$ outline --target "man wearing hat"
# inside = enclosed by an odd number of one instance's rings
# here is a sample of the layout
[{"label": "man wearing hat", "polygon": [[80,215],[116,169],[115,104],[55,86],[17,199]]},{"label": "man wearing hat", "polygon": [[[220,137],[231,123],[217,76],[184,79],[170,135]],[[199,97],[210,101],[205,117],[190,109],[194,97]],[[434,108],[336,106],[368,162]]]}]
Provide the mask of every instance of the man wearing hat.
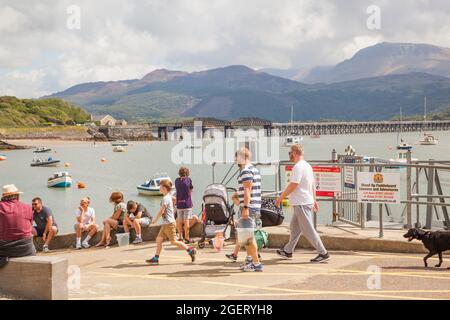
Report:
[{"label": "man wearing hat", "polygon": [[20,201],[19,198],[21,193],[15,185],[4,185],[2,192],[2,197],[0,203],[0,267],[4,266],[8,261],[8,257],[18,257],[35,255],[36,251],[33,243],[32,228],[33,215],[31,206]]}]

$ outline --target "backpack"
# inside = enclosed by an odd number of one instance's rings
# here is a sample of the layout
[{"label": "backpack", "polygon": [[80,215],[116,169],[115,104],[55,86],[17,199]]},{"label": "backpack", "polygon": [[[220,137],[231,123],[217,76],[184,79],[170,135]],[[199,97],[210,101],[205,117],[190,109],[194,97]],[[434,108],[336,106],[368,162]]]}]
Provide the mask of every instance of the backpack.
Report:
[{"label": "backpack", "polygon": [[257,245],[258,251],[264,248],[268,248],[269,244],[268,233],[260,229],[255,231],[255,238]]}]

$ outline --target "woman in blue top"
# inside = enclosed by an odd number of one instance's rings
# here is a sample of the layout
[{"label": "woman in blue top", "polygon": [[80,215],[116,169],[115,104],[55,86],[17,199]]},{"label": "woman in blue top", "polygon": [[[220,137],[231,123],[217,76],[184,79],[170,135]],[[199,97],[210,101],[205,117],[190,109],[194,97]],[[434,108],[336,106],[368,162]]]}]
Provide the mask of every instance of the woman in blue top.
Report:
[{"label": "woman in blue top", "polygon": [[184,225],[184,235],[185,243],[190,243],[192,242],[189,237],[189,233],[190,225],[189,221],[192,216],[192,208],[193,206],[191,197],[193,188],[192,181],[189,177],[190,173],[189,169],[185,167],[181,167],[179,170],[179,177],[175,180],[176,196],[177,228],[180,241],[183,239],[183,223]]}]

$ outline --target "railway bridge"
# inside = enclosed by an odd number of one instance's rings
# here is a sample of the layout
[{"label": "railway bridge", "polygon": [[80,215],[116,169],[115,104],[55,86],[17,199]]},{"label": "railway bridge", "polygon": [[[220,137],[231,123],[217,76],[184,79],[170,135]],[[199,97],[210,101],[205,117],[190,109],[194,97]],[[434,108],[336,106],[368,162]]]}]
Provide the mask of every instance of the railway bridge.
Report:
[{"label": "railway bridge", "polygon": [[285,136],[297,135],[301,136],[314,135],[333,135],[356,134],[398,132],[416,132],[421,131],[425,132],[450,130],[450,120],[432,121],[376,121],[354,122],[309,122],[275,123],[268,120],[253,117],[248,117],[235,120],[224,120],[213,118],[197,118],[176,122],[154,122],[139,126],[119,127],[102,127],[98,130],[103,133],[109,138],[114,138],[121,137],[127,139],[134,140],[137,134],[140,139],[146,137],[157,136],[161,140],[169,140],[169,133],[179,129],[185,129],[191,131],[197,126],[200,126],[203,134],[208,130],[213,129],[220,130],[224,133],[224,137],[229,137],[232,131],[238,129],[263,129],[266,136],[270,136],[274,135]]}]

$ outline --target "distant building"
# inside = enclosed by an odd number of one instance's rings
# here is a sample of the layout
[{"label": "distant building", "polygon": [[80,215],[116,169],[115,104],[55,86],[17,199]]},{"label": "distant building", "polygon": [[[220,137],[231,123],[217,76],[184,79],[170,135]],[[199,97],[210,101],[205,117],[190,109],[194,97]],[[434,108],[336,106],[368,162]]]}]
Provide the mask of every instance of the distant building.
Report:
[{"label": "distant building", "polygon": [[126,120],[122,119],[121,120],[117,120],[116,123],[117,126],[127,126],[127,124],[128,124]]},{"label": "distant building", "polygon": [[91,113],[91,123],[93,123],[98,126],[126,126],[128,125],[127,121],[122,119],[118,120],[117,120],[113,117],[110,115],[92,115]]}]

